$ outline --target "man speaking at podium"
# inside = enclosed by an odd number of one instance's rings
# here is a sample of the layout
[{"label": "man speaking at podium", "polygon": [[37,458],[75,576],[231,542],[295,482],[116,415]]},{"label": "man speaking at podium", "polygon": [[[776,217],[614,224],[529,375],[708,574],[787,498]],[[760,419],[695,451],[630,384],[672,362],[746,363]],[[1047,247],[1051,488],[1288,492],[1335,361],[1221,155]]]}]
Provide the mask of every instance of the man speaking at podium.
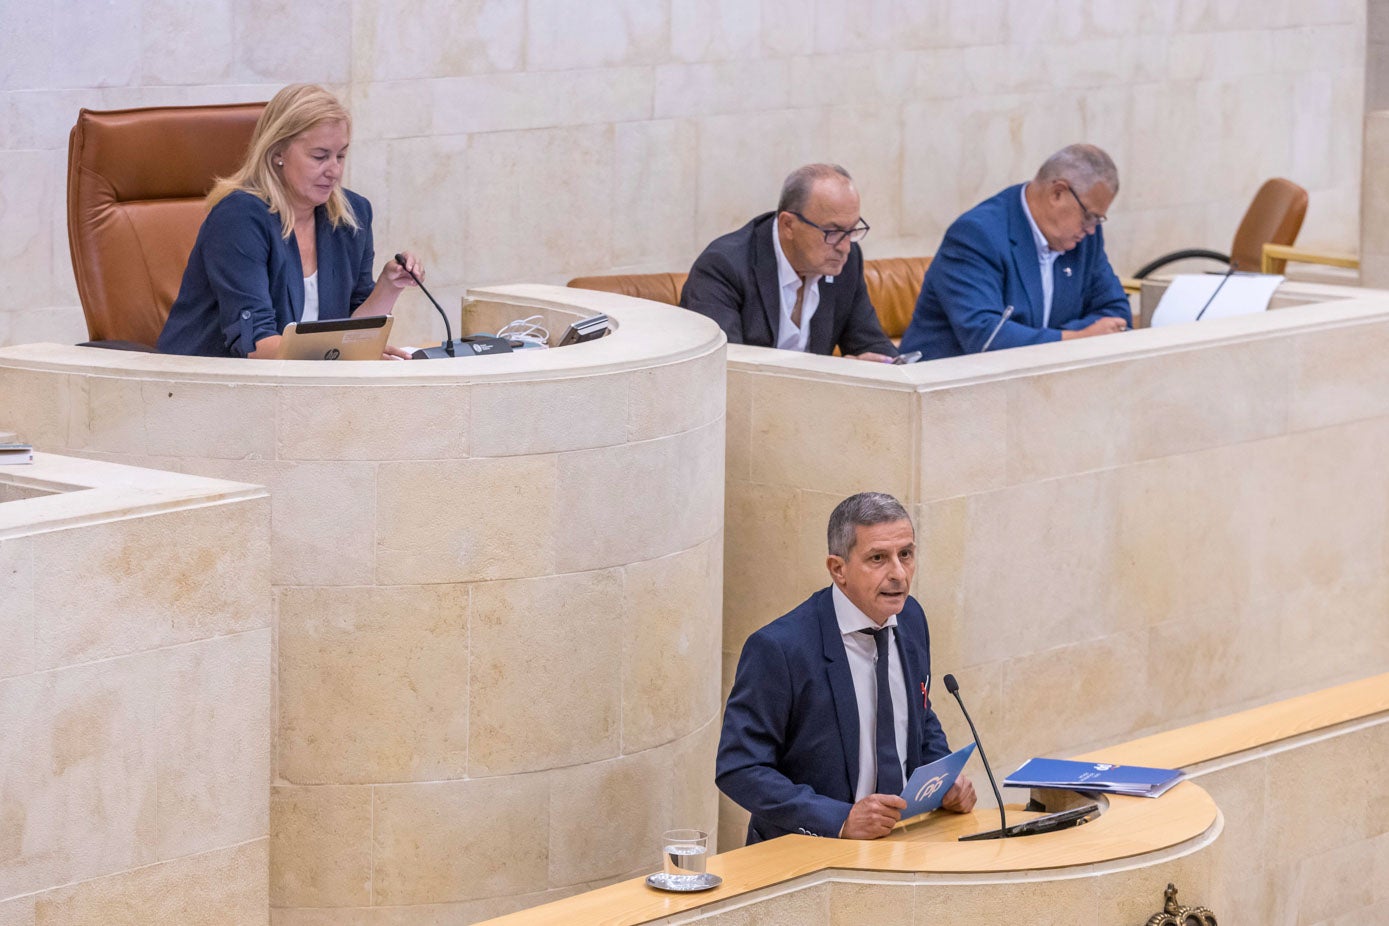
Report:
[{"label": "man speaking at podium", "polygon": [[[923,610],[907,593],[915,570],[915,534],[907,512],[895,498],[881,493],[860,493],[840,502],[829,519],[827,567],[833,584],[752,635],[745,643],[724,717],[716,771],[717,787],[751,813],[748,845],[789,833],[870,840],[890,833],[906,803],[899,794],[912,771],[951,752],[930,702],[929,632]],[[968,813],[976,803],[973,785],[962,775],[943,799],[945,809]]]}]

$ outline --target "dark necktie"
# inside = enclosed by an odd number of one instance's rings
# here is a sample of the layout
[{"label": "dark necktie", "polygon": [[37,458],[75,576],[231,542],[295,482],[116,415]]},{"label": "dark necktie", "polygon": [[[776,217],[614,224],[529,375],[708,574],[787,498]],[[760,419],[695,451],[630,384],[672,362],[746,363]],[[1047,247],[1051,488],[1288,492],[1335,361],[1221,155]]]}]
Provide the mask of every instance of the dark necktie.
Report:
[{"label": "dark necktie", "polygon": [[899,795],[903,789],[902,768],[896,745],[895,721],[889,677],[889,628],[884,627],[877,630],[863,629],[859,632],[875,637],[877,653],[875,669],[877,683],[876,740],[877,776],[875,792],[880,794]]}]

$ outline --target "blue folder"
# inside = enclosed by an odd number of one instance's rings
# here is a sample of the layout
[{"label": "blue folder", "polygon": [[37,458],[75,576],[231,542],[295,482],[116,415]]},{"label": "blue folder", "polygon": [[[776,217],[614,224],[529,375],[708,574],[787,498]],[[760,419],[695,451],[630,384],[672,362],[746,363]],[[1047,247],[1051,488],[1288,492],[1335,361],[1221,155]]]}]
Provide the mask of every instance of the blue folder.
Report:
[{"label": "blue folder", "polygon": [[907,806],[902,812],[902,820],[938,809],[946,795],[975,749],[975,743],[971,743],[949,755],[916,769],[909,779],[901,796],[907,802]]},{"label": "blue folder", "polygon": [[1185,777],[1180,770],[1068,760],[1032,758],[1005,779],[1005,787],[1051,788],[1123,794],[1135,796],[1158,797]]}]

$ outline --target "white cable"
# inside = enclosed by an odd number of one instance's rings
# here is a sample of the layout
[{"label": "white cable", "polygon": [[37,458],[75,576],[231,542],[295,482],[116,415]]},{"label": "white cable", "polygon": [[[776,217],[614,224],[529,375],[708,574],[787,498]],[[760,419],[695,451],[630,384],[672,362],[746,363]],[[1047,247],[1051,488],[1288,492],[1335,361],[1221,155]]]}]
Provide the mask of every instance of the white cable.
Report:
[{"label": "white cable", "polygon": [[548,329],[543,325],[543,316],[538,314],[526,318],[513,320],[504,326],[497,332],[496,337],[502,339],[523,341],[538,347],[548,347],[549,335]]}]

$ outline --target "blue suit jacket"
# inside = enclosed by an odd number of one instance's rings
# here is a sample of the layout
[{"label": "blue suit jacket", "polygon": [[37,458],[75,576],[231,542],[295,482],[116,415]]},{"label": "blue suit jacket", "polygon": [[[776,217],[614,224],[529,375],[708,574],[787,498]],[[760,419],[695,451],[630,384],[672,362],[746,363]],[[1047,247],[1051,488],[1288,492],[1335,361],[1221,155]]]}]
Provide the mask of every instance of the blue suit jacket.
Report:
[{"label": "blue suit jacket", "polygon": [[911,323],[902,340],[901,351],[921,351],[925,360],[980,352],[1008,304],[1015,312],[999,331],[989,350],[994,350],[1060,340],[1060,329],[1082,329],[1105,315],[1131,320],[1129,301],[1105,254],[1102,227],[1057,259],[1053,267],[1053,301],[1048,326],[1044,328],[1041,274],[1035,241],[1021,203],[1021,184],[1011,187],[970,209],[950,226],[925,275]]},{"label": "blue suit jacket", "polygon": [[[752,814],[747,839],[749,844],[793,832],[836,838],[852,807],[857,784],[859,725],[853,681],[835,614],[830,588],[825,588],[787,614],[758,630],[745,643],[724,717],[716,770],[717,787]],[[950,752],[941,724],[921,694],[930,687],[930,652],[927,622],[918,602],[909,597],[898,619],[897,638],[908,698],[907,773]]]},{"label": "blue suit jacket", "polygon": [[[247,356],[261,338],[280,334],[289,323],[301,319],[304,300],[303,272],[296,238],[283,239],[280,217],[270,212],[268,205],[252,193],[236,191],[218,202],[203,220],[177,295],[158,341],[158,350],[164,353],[207,356]],[[322,206],[315,211],[320,320],[347,318],[371,294],[374,284],[370,202],[351,191],[345,191],[361,228],[332,228]]]}]

